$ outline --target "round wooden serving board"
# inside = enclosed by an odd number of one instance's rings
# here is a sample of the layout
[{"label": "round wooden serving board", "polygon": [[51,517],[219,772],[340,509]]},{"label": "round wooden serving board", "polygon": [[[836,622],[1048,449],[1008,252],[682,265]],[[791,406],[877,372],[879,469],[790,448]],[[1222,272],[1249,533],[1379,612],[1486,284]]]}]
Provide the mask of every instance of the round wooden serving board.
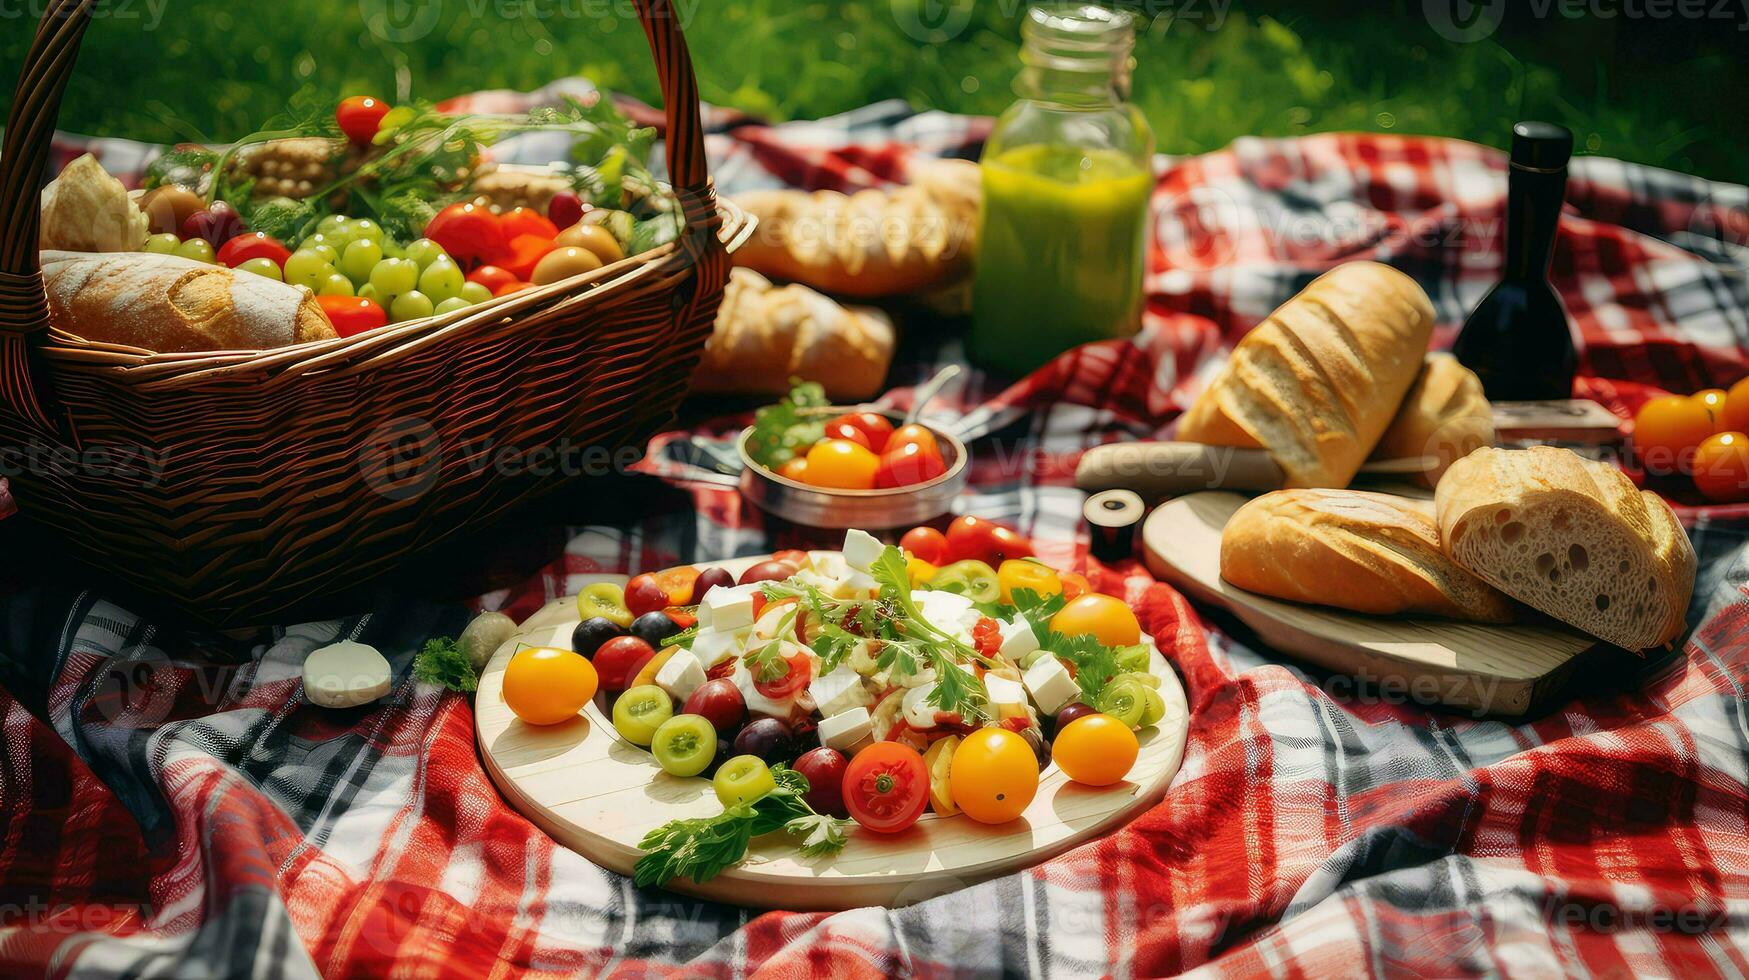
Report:
[{"label": "round wooden serving board", "polygon": [[1557,625],[1485,625],[1432,618],[1380,617],[1278,600],[1234,587],[1221,578],[1219,564],[1221,534],[1227,520],[1249,497],[1229,491],[1205,491],[1174,498],[1156,507],[1143,524],[1146,559],[1151,571],[1197,599],[1228,609],[1272,647],[1375,685],[1377,689],[1488,714],[1520,716],[1542,707],[1559,689],[1583,654],[1598,646],[1598,641]]},{"label": "round wooden serving board", "polygon": [[[679,878],[668,887],[697,897],[761,908],[837,910],[873,905],[902,906],[1035,864],[1112,830],[1160,800],[1180,765],[1190,723],[1185,696],[1176,674],[1156,648],[1153,665],[1168,709],[1160,724],[1140,731],[1141,753],[1126,782],[1096,789],[1071,783],[1054,765],[1042,773],[1038,794],[1021,819],[1000,826],[981,825],[962,815],[944,819],[928,813],[910,830],[888,836],[853,827],[845,850],[830,858],[804,859],[782,832],[754,841],[746,860],[701,885]],[[514,716],[502,699],[502,674],[513,652],[527,645],[570,648],[570,635],[578,620],[574,601],[567,597],[536,613],[496,652],[482,674],[475,700],[476,731],[484,767],[509,802],[557,841],[599,865],[629,876],[641,852],[637,843],[649,831],[673,819],[710,816],[722,811],[707,778],[675,778],[663,772],[648,752],[619,739],[599,697],[574,720],[553,726],[530,726]],[[716,563],[735,573],[762,559],[748,558]],[[602,581],[624,581],[622,576],[601,576]]]}]

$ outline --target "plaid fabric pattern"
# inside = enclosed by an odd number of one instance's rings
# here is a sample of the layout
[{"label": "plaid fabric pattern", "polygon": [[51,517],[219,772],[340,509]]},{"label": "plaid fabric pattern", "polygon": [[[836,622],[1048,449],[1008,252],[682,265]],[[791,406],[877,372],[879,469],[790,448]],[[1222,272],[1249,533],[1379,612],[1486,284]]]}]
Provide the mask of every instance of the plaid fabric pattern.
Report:
[{"label": "plaid fabric pattern", "polygon": [[[470,610],[402,602],[350,621],[288,626],[238,666],[225,666],[97,596],[13,595],[5,606],[5,656],[40,666],[40,701],[20,682],[0,700],[0,965],[12,975],[1001,975],[1588,975],[1741,976],[1749,972],[1749,626],[1742,508],[1683,506],[1702,564],[1685,647],[1647,662],[1622,657],[1580,682],[1568,704],[1519,725],[1431,710],[1272,654],[1232,620],[1196,608],[1133,561],[1105,567],[1086,556],[1071,479],[1077,455],[1095,443],[1160,434],[1231,342],[1325,267],[1354,258],[1381,258],[1417,277],[1439,309],[1442,344],[1496,274],[1505,179],[1500,153],[1455,141],[1330,134],[1294,140],[1245,139],[1214,155],[1161,161],[1146,330],[1134,340],[1082,347],[1014,385],[970,371],[931,409],[935,419],[977,436],[971,485],[959,509],[1013,523],[1036,538],[1042,555],[1129,599],[1183,676],[1194,716],[1185,762],[1164,802],[1122,830],[1028,871],[893,910],[758,914],[634,887],[551,842],[498,797],[474,754],[470,703],[407,677],[411,654],[427,635],[454,635]],[[1732,382],[1749,369],[1749,190],[1607,160],[1577,159],[1553,276],[1584,336],[1583,389],[1625,415],[1650,394]],[[776,531],[687,453],[679,432],[656,440],[643,468],[683,488],[691,502],[622,527],[577,527],[537,576],[475,604],[525,615],[599,571],[635,571],[830,541]],[[881,104],[826,121],[771,126],[713,111],[715,172],[725,190],[778,185],[854,188],[900,179],[916,154],[973,155],[987,123]],[[302,654],[339,636],[370,642],[390,656],[399,681],[383,702],[343,713],[304,706],[297,681]],[[908,338],[891,403],[960,351],[946,333]],[[149,149],[101,141],[106,166],[142,165]],[[516,107],[543,96],[485,92],[467,103]],[[697,430],[724,438],[745,420],[727,417]]]}]

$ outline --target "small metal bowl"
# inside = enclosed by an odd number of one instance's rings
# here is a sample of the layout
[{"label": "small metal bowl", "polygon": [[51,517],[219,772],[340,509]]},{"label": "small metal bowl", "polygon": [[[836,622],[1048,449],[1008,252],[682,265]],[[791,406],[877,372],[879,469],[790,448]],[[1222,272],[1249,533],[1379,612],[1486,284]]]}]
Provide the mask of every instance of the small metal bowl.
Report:
[{"label": "small metal bowl", "polygon": [[[947,468],[943,474],[923,483],[888,489],[846,490],[815,487],[782,477],[751,459],[747,446],[752,429],[744,430],[735,443],[744,468],[739,482],[743,495],[763,510],[793,523],[818,528],[876,530],[921,524],[949,511],[953,501],[963,490],[967,481],[967,452],[961,440],[947,432],[925,425],[936,438]],[[813,410],[806,414],[832,417],[854,411],[871,411],[863,407],[832,407]],[[904,419],[898,414],[875,410],[898,426]]]}]

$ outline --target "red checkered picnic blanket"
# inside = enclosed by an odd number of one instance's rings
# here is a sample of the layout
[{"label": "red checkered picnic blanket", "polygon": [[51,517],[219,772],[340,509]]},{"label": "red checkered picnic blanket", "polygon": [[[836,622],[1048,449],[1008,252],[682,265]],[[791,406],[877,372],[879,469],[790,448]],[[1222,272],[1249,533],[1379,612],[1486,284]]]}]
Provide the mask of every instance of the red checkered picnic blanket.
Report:
[{"label": "red checkered picnic blanket", "polygon": [[[1703,563],[1682,650],[1585,681],[1572,701],[1530,723],[1481,720],[1364,692],[1271,651],[1128,562],[1106,567],[1084,556],[1072,464],[1087,445],[1159,434],[1230,342],[1322,270],[1345,259],[1380,258],[1414,275],[1436,302],[1444,341],[1495,275],[1505,180],[1501,154],[1461,142],[1393,136],[1326,135],[1293,140],[1246,139],[1202,157],[1162,161],[1146,329],[1137,340],[1081,348],[1013,386],[972,373],[943,400],[942,421],[983,431],[962,510],[1018,524],[1052,561],[1077,567],[1130,600],[1183,677],[1194,715],[1184,765],[1162,803],[1122,830],[1033,869],[898,910],[758,914],[637,888],[555,844],[499,798],[477,760],[469,700],[409,679],[410,655],[426,636],[454,634],[468,610],[397,600],[359,619],[288,626],[235,667],[95,596],[25,592],[7,599],[1,624],[11,695],[0,694],[0,970],[19,975],[500,975],[515,973],[1069,975],[1414,973],[1742,975],[1749,971],[1749,612],[1740,508],[1683,508]],[[1553,275],[1584,335],[1583,389],[1624,413],[1651,393],[1732,382],[1749,368],[1749,190],[1599,158],[1577,159]],[[717,113],[710,149],[721,186],[862,187],[901,177],[916,154],[973,154],[985,123],[883,104],[834,119],[775,127]],[[670,507],[625,526],[572,528],[541,573],[476,605],[524,613],[573,590],[583,572],[640,570],[825,541],[767,534],[762,518],[666,439],[646,465],[679,484],[696,508]],[[302,655],[334,637],[361,638],[389,654],[399,680],[382,703],[343,714],[305,705],[297,681]],[[908,336],[892,400],[959,352],[955,335]],[[141,148],[101,142],[105,165],[127,171]],[[698,431],[724,435],[742,421],[725,418]]]}]

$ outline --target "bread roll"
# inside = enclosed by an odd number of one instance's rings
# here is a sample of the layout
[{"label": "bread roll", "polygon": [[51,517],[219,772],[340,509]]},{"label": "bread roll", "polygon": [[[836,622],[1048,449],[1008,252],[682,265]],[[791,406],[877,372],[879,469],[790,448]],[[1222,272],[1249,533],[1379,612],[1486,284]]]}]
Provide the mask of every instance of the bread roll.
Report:
[{"label": "bread roll", "polygon": [[39,237],[39,249],[93,252],[120,252],[137,250],[149,235],[149,219],[131,198],[122,183],[107,173],[92,154],[86,153],[69,163],[42,192]]},{"label": "bread roll", "polygon": [[1419,286],[1405,274],[1374,262],[1351,262],[1326,272],[1252,330],[1236,345],[1227,364],[1185,415],[1177,432],[1180,439],[1217,445],[1267,449],[1284,471],[1288,487],[1342,487],[1348,484],[1389,424],[1422,364],[1433,323],[1433,306]]},{"label": "bread roll", "polygon": [[272,279],[167,254],[151,253],[78,253],[51,251],[40,254],[52,322],[58,329],[91,341],[130,346],[156,352],[268,349],[338,336],[311,294]]},{"label": "bread roll", "polygon": [[714,331],[692,380],[694,391],[715,393],[780,394],[789,392],[793,378],[820,382],[833,400],[861,400],[880,391],[893,356],[895,333],[892,322],[879,310],[847,308],[801,285],[778,287],[751,269],[735,268],[725,289]]},{"label": "bread roll", "polygon": [[1495,435],[1492,410],[1477,376],[1448,353],[1430,353],[1391,423],[1372,452],[1372,460],[1388,460],[1424,456],[1436,460],[1434,467],[1411,478],[1431,489],[1452,462],[1481,447],[1493,445]]},{"label": "bread roll", "polygon": [[1248,502],[1230,517],[1223,531],[1220,556],[1222,577],[1239,588],[1287,600],[1331,606],[1377,615],[1422,614],[1493,623],[1514,620],[1515,608],[1507,597],[1450,560],[1442,551],[1430,503],[1386,494],[1347,490],[1297,489],[1269,493]]},{"label": "bread roll", "polygon": [[1506,593],[1547,614],[1625,649],[1638,650],[1665,644],[1681,634],[1695,576],[1696,558],[1688,537],[1661,496],[1639,490],[1614,466],[1585,459],[1566,449],[1539,447],[1523,450],[1479,449],[1450,466],[1435,492],[1442,544],[1450,557]]}]

